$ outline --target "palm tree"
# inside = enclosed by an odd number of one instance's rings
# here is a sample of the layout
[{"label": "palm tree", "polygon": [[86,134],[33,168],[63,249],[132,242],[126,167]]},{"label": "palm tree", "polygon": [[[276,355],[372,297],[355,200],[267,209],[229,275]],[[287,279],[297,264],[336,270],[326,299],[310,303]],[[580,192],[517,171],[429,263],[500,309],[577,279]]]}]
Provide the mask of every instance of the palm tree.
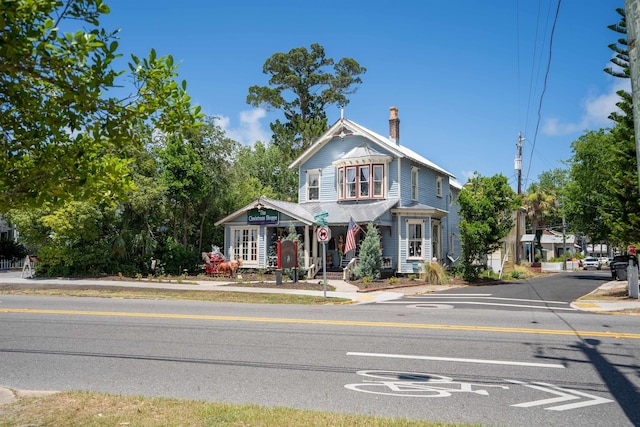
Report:
[{"label": "palm tree", "polygon": [[[538,228],[543,228],[545,224],[545,216],[556,204],[556,194],[546,191],[537,183],[533,183],[527,190],[524,196],[523,201],[524,209],[531,224],[532,233],[537,235]],[[538,239],[537,244],[537,248],[541,251],[540,241]]]}]

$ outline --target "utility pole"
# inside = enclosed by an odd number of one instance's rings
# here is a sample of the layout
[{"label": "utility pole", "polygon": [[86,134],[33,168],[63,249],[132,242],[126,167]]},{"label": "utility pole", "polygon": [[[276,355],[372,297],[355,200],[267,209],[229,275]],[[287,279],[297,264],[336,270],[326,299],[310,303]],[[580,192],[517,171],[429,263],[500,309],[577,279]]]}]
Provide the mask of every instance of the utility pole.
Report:
[{"label": "utility pole", "polygon": [[[527,139],[522,137],[521,131],[519,133],[517,147],[517,155],[515,159],[515,169],[518,175],[517,190],[517,194],[520,195],[522,194],[522,142]],[[520,248],[521,244],[520,239],[520,232],[521,234],[520,225],[521,209],[519,206],[516,213],[516,237],[515,260],[515,264],[520,264],[521,254]]]}]

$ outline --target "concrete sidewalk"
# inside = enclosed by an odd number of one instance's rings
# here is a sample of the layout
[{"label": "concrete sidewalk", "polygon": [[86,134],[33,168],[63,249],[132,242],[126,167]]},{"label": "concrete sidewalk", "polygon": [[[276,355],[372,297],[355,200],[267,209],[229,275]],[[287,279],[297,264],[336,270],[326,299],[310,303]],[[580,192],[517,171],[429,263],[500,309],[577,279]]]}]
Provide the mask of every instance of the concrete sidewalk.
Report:
[{"label": "concrete sidewalk", "polygon": [[[255,287],[247,286],[233,286],[233,282],[214,281],[208,280],[194,281],[190,280],[182,283],[172,282],[149,282],[145,280],[138,281],[134,279],[122,280],[101,280],[57,278],[22,278],[19,270],[1,270],[0,275],[0,284],[26,285],[41,284],[53,284],[61,286],[72,285],[131,287],[149,289],[194,290],[211,290],[235,292],[270,293],[277,293],[318,296],[325,297],[325,291],[278,288],[269,288],[261,287],[257,283]],[[326,298],[334,298],[349,299],[355,303],[367,303],[397,299],[403,296],[404,292],[384,291],[358,292],[358,287],[343,281],[330,279],[327,283],[327,288],[333,287],[336,291],[327,291]]]},{"label": "concrete sidewalk", "polygon": [[635,310],[635,313],[631,312],[624,314],[636,315],[640,315],[640,299],[589,299],[589,295],[594,295],[601,291],[606,291],[610,292],[621,291],[623,292],[628,291],[628,281],[611,281],[602,285],[590,294],[579,300],[572,303],[571,307],[584,311],[613,313],[627,310],[631,311]]}]

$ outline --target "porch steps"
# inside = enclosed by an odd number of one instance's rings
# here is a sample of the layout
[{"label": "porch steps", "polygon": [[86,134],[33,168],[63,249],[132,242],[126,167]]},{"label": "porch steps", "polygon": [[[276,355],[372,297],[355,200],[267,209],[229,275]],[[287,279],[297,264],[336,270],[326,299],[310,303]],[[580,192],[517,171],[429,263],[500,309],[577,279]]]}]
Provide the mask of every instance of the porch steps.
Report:
[{"label": "porch steps", "polygon": [[[343,272],[341,271],[327,271],[326,274],[327,279],[336,280],[342,280],[343,278]],[[314,278],[317,279],[322,279],[323,277],[323,273],[321,268],[315,275]]]}]

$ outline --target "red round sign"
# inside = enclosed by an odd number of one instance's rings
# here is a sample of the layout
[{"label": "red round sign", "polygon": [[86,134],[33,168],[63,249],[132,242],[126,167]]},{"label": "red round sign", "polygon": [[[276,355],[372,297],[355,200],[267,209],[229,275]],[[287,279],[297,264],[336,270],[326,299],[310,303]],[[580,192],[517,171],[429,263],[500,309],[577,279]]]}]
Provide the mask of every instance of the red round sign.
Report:
[{"label": "red round sign", "polygon": [[637,249],[635,245],[629,245],[627,249],[628,253],[628,254],[632,255],[636,255]]},{"label": "red round sign", "polygon": [[317,231],[317,235],[318,241],[323,242],[327,242],[330,238],[330,230],[326,227],[319,227]]}]

